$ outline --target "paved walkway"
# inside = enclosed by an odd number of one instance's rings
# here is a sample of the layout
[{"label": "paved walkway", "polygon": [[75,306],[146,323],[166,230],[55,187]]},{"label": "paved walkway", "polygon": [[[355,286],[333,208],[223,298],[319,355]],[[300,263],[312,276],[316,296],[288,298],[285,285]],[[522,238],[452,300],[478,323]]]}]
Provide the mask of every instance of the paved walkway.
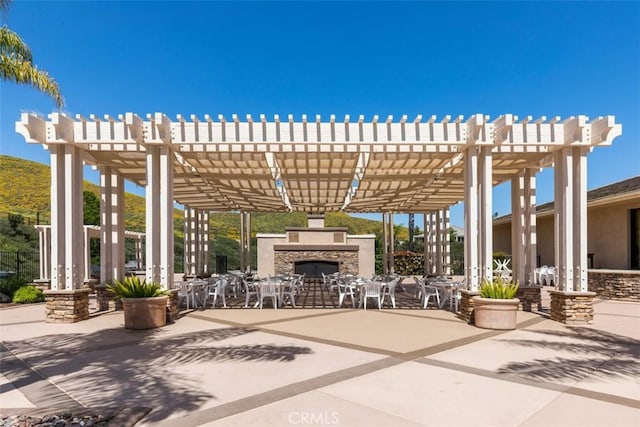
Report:
[{"label": "paved walkway", "polygon": [[146,416],[136,425],[151,426],[283,426],[306,425],[375,426],[640,426],[640,303],[600,301],[595,305],[596,315],[594,326],[569,328],[533,313],[519,313],[519,329],[507,332],[486,331],[466,324],[444,310],[361,310],[343,309],[233,310],[213,309],[191,312],[172,325],[153,331],[125,331],[121,312],[106,313],[76,324],[45,324],[42,305],[0,309],[1,340],[0,414],[48,408],[100,407],[141,408]]}]

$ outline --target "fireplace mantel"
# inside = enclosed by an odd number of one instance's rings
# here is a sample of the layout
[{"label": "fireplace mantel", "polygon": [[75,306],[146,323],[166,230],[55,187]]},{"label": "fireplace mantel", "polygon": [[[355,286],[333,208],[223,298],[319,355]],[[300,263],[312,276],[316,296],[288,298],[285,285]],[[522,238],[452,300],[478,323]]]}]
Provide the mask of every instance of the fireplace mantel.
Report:
[{"label": "fireplace mantel", "polygon": [[287,244],[282,244],[278,245],[273,246],[274,251],[344,251],[356,252],[360,249],[358,245],[321,245]]}]

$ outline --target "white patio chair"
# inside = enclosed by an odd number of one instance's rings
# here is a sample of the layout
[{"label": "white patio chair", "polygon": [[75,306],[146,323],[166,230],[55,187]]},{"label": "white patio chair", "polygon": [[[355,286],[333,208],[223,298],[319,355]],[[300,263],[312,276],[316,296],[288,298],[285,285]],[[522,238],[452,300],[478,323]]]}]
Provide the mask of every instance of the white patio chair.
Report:
[{"label": "white patio chair", "polygon": [[263,307],[264,298],[272,298],[273,302],[274,309],[277,309],[279,301],[280,295],[279,286],[275,283],[269,278],[266,282],[260,282],[258,286],[259,288],[259,293],[260,309],[264,308]]},{"label": "white patio chair", "polygon": [[193,289],[190,282],[184,281],[177,284],[178,292],[179,304],[181,307],[184,303],[186,305],[186,309],[190,309],[190,301],[193,308],[195,305],[195,296],[193,292]]},{"label": "white patio chair", "polygon": [[341,308],[345,298],[347,296],[351,297],[352,304],[355,308],[355,286],[349,281],[352,279],[341,278],[336,279],[336,285],[334,285],[338,291],[339,296],[338,307]]},{"label": "white patio chair", "polygon": [[434,298],[436,305],[440,308],[440,297],[438,288],[425,284],[425,282],[420,282],[421,292],[421,304],[423,309],[428,308],[428,304],[431,298]]},{"label": "white patio chair", "polygon": [[227,307],[225,293],[226,295],[226,288],[228,284],[226,277],[221,277],[214,283],[209,285],[205,301],[203,305],[206,307],[206,301],[209,297],[213,297],[212,309],[215,308],[218,297],[221,297],[223,304],[224,309]]},{"label": "white patio chair", "polygon": [[293,278],[289,280],[283,281],[280,285],[280,304],[284,305],[287,299],[289,300],[294,308],[296,308],[295,299],[298,292],[297,289],[297,282],[298,278]]},{"label": "white patio chair", "polygon": [[242,282],[243,290],[245,294],[245,303],[244,307],[246,308],[248,307],[251,296],[255,296],[256,300],[256,306],[259,302],[259,291],[258,282],[254,281],[250,281],[242,277]]},{"label": "white patio chair", "polygon": [[366,305],[367,299],[372,298],[376,300],[379,311],[381,308],[381,293],[382,283],[373,281],[365,283],[361,286],[360,299],[360,303],[366,311]]},{"label": "white patio chair", "polygon": [[382,294],[381,303],[384,304],[385,296],[389,296],[391,303],[392,307],[396,309],[395,294],[395,289],[401,279],[400,277],[393,277],[388,283],[382,287]]}]

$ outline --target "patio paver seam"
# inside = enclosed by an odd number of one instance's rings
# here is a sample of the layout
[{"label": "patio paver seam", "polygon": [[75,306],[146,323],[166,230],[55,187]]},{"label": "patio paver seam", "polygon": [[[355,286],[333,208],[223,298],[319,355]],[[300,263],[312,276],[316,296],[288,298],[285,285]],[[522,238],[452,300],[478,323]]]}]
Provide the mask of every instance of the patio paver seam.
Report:
[{"label": "patio paver seam", "polygon": [[597,392],[570,385],[566,385],[543,381],[538,380],[534,381],[523,378],[515,374],[500,374],[489,370],[428,358],[415,359],[415,362],[427,365],[456,371],[498,380],[559,392],[625,406],[637,409],[640,408],[640,401],[606,393]]},{"label": "patio paver seam", "polygon": [[[299,382],[291,384],[243,398],[214,407],[195,412],[181,419],[181,425],[186,426],[193,426],[222,419],[243,412],[274,403],[293,396],[316,390],[329,385],[367,375],[376,371],[416,360],[423,357],[427,354],[432,354],[458,347],[498,335],[507,333],[512,331],[489,331],[482,333],[437,345],[405,353],[391,352],[389,357],[344,369]],[[320,340],[314,337],[307,337],[302,335],[285,333],[264,328],[257,328],[261,331],[274,334],[294,337],[299,339],[339,346],[345,348],[358,350],[361,348],[353,348],[351,344],[339,342],[333,344],[327,340]],[[164,422],[161,426],[170,424]]]},{"label": "patio paver seam", "polygon": [[42,406],[61,407],[78,407],[83,408],[83,405],[59,387],[40,372],[32,367],[26,362],[18,357],[6,346],[4,342],[0,342],[0,358],[2,361],[2,373],[20,393],[21,393],[31,402],[38,407]]}]

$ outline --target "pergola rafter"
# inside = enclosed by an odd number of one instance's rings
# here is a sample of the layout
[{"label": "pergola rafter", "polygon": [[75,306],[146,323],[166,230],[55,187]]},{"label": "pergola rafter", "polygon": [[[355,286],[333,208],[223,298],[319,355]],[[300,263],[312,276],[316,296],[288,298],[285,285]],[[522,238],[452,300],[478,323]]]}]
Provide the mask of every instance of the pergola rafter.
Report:
[{"label": "pergola rafter", "polygon": [[367,123],[362,115],[352,121],[348,115],[340,122],[332,115],[327,122],[317,116],[311,121],[304,114],[301,121],[295,121],[292,115],[283,120],[277,115],[269,122],[263,114],[256,120],[249,114],[243,122],[236,114],[229,120],[220,114],[216,120],[206,114],[203,120],[192,114],[189,120],[180,114],[174,122],[162,113],[148,114],[144,119],[133,113],[111,116],[72,117],[54,112],[47,120],[33,114],[23,114],[16,128],[28,141],[47,145],[70,144],[81,149],[85,163],[111,167],[126,179],[142,186],[146,185],[147,146],[166,146],[173,155],[173,195],[176,202],[218,211],[301,211],[322,212],[344,210],[350,212],[420,212],[443,208],[464,199],[464,162],[462,154],[470,146],[491,147],[494,185],[514,178],[525,168],[541,168],[552,165],[554,152],[567,147],[609,145],[617,133],[614,117],[599,117],[590,121],[584,116],[570,117],[562,121],[558,117],[522,118],[507,113],[490,122],[488,116],[476,114],[468,118],[446,116],[438,121],[434,115],[423,121],[421,114],[410,121],[406,115],[394,122],[392,115],[381,121],[376,115]]}]

